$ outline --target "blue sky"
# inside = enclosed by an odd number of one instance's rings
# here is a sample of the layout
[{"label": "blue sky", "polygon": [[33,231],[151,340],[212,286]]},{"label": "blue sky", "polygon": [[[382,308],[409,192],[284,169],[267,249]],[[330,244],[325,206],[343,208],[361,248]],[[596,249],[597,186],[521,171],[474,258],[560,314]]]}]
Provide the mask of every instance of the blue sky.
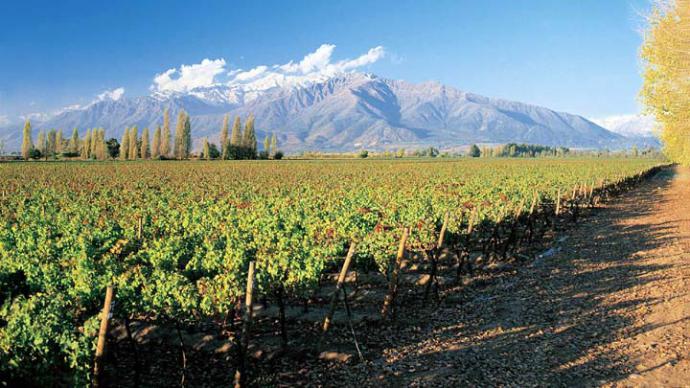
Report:
[{"label": "blue sky", "polygon": [[[354,1],[69,1],[5,1],[0,16],[0,121],[35,112],[50,112],[70,104],[86,104],[104,91],[123,88],[127,97],[149,94],[155,76],[173,68],[200,63],[204,59],[224,61],[223,71],[249,70],[260,66],[298,62],[324,44],[335,45],[330,62],[359,58],[373,48],[383,46],[382,53],[356,69],[386,77],[416,82],[434,80],[471,92],[547,106],[557,110],[597,117],[638,112],[637,94],[641,83],[637,54],[640,43],[641,13],[648,9],[648,0],[596,0]],[[223,81],[228,74],[220,73],[216,78]]]}]

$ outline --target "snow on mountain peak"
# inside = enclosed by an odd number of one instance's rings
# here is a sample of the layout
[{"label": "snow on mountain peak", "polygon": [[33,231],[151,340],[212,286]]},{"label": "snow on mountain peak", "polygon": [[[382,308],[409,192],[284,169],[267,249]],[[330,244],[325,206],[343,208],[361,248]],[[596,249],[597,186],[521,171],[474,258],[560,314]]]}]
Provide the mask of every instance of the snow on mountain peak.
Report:
[{"label": "snow on mountain peak", "polygon": [[654,137],[656,124],[654,117],[637,114],[630,114],[628,115],[619,115],[596,119],[592,119],[591,121],[613,132],[630,137]]}]

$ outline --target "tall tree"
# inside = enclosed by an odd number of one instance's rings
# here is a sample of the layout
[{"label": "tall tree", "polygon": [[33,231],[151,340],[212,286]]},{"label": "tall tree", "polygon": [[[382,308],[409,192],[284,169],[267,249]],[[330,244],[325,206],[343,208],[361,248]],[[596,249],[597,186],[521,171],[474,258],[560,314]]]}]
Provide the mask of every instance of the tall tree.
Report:
[{"label": "tall tree", "polygon": [[64,152],[65,140],[64,141],[63,130],[61,129],[57,132],[56,139],[56,153],[60,154]]},{"label": "tall tree", "polygon": [[644,65],[643,87],[640,94],[648,112],[654,116],[661,129],[661,137],[666,155],[673,161],[690,166],[690,0],[657,0],[652,11],[641,52]]},{"label": "tall tree", "polygon": [[148,128],[144,128],[141,139],[140,156],[143,159],[148,159],[151,153],[150,154],[149,141],[149,130]]},{"label": "tall tree", "polygon": [[232,145],[238,147],[242,145],[242,137],[241,120],[239,116],[235,117],[232,129],[230,143]]},{"label": "tall tree", "polygon": [[278,152],[278,142],[277,137],[275,133],[273,133],[271,138],[270,155],[271,158],[274,158],[276,153]]},{"label": "tall tree", "polygon": [[208,160],[212,159],[211,158],[210,153],[210,148],[209,143],[207,138],[204,138],[203,143],[202,153],[201,158]]},{"label": "tall tree", "polygon": [[82,159],[87,159],[91,158],[91,148],[90,150],[91,144],[92,133],[91,129],[87,129],[87,131],[83,140],[82,141],[81,149],[80,155]]},{"label": "tall tree", "polygon": [[191,119],[189,115],[185,114],[185,118],[183,130],[183,150],[182,148],[184,159],[188,159],[191,152],[192,147],[191,124]]},{"label": "tall tree", "polygon": [[161,135],[161,128],[159,125],[154,132],[152,143],[151,152],[151,157],[154,159],[158,159],[160,155]]},{"label": "tall tree", "polygon": [[129,146],[130,135],[129,132],[130,132],[129,128],[125,128],[125,130],[120,143],[120,159],[123,160],[128,160]]},{"label": "tall tree", "polygon": [[48,132],[47,138],[46,157],[55,157],[57,145],[57,130],[53,129]]},{"label": "tall tree", "polygon": [[254,124],[254,116],[250,114],[245,125],[242,144],[246,150],[248,155],[247,156],[252,159],[256,157],[257,145],[257,141]]},{"label": "tall tree", "polygon": [[270,139],[268,135],[269,134],[267,134],[264,139],[263,144],[263,152],[264,152],[266,157],[270,157],[271,154]]},{"label": "tall tree", "polygon": [[131,160],[136,160],[138,156],[138,131],[137,127],[130,128],[129,136],[130,134],[129,143],[128,158]]},{"label": "tall tree", "polygon": [[33,144],[32,135],[32,130],[31,125],[29,120],[27,119],[25,122],[23,129],[22,153],[22,157],[26,160],[30,159],[32,149],[34,148]]},{"label": "tall tree", "polygon": [[98,128],[94,128],[92,131],[91,140],[90,152],[90,156],[88,156],[92,159],[97,159],[98,134],[99,130]]},{"label": "tall tree", "polygon": [[44,131],[40,129],[38,136],[36,147],[41,153],[41,154],[45,155],[46,148],[47,144],[47,139]]},{"label": "tall tree", "polygon": [[221,153],[223,153],[225,148],[227,147],[228,138],[229,122],[229,116],[227,113],[224,117],[223,124],[221,129],[220,138]]},{"label": "tall tree", "polygon": [[78,129],[74,127],[72,134],[72,135],[69,141],[67,149],[68,152],[74,154],[78,154],[79,152],[79,138]]},{"label": "tall tree", "polygon": [[163,126],[162,130],[160,148],[159,152],[161,157],[169,157],[171,152],[171,130],[170,125],[169,112],[167,108],[165,108],[163,116]]},{"label": "tall tree", "polygon": [[181,110],[178,114],[176,127],[175,131],[174,142],[174,157],[179,160],[184,158],[182,152],[183,147],[182,143],[183,141],[183,137],[185,116],[185,112]]}]

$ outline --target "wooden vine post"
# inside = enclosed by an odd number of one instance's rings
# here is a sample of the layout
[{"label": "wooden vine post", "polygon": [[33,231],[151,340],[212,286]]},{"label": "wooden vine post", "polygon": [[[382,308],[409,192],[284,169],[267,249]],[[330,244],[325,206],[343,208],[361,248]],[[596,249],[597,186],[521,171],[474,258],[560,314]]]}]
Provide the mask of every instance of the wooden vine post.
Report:
[{"label": "wooden vine post", "polygon": [[247,279],[244,314],[243,319],[243,323],[241,333],[241,342],[239,350],[240,354],[239,360],[239,366],[234,377],[234,387],[239,388],[246,386],[247,372],[247,356],[249,341],[249,335],[253,311],[253,293],[255,273],[255,262],[251,261],[249,264]]},{"label": "wooden vine post", "polygon": [[330,307],[325,318],[324,319],[322,327],[322,340],[329,328],[334,314],[336,309],[338,297],[340,292],[343,288],[344,282],[356,249],[356,242],[351,242],[345,261],[342,267],[337,280],[336,288],[333,292],[331,298]]},{"label": "wooden vine post", "polygon": [[102,312],[97,344],[94,362],[93,387],[97,388],[97,387],[102,386],[103,368],[104,370],[103,359],[106,348],[106,342],[109,325],[109,321],[111,314],[111,308],[114,296],[114,290],[112,284],[106,288],[105,299]]},{"label": "wooden vine post", "polygon": [[404,257],[406,243],[410,232],[410,228],[404,228],[399,247],[392,270],[389,282],[389,287],[388,292],[385,298],[381,313],[382,319],[386,319],[392,308],[397,291],[398,278],[402,261]]},{"label": "wooden vine post", "polygon": [[557,218],[560,214],[561,200],[561,192],[560,187],[557,194],[555,211],[555,215]]},{"label": "wooden vine post", "polygon": [[445,235],[449,218],[449,212],[444,213],[444,218],[441,230],[438,239],[437,244],[431,256],[431,266],[430,277],[426,285],[424,295],[424,300],[426,301],[430,293],[432,287],[436,287],[438,292],[437,270],[438,264],[438,259],[441,253],[443,247]]}]

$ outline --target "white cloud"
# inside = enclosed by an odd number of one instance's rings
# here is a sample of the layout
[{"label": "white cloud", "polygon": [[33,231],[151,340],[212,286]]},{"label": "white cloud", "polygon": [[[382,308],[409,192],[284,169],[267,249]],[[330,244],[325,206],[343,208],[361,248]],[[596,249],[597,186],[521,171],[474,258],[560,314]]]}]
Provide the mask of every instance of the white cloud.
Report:
[{"label": "white cloud", "polygon": [[107,90],[102,93],[97,95],[97,101],[101,101],[109,99],[110,100],[117,101],[124,95],[125,91],[124,87],[120,87],[112,90]]},{"label": "white cloud", "polygon": [[214,85],[216,76],[225,72],[225,67],[226,63],[224,59],[217,59],[213,60],[205,59],[201,63],[190,65],[183,65],[178,69],[170,69],[154,77],[154,84],[151,89],[162,91],[169,91],[184,92],[199,87],[205,87]]},{"label": "white cloud", "polygon": [[10,124],[10,121],[7,115],[0,115],[0,126],[4,126]]},{"label": "white cloud", "polygon": [[198,87],[208,87],[221,84],[216,81],[217,76],[224,75],[230,79],[225,85],[238,88],[247,91],[260,91],[279,86],[294,86],[322,80],[344,73],[353,72],[376,62],[385,56],[385,49],[381,46],[374,47],[356,58],[333,61],[332,57],[336,46],[331,44],[322,44],[319,48],[303,57],[299,62],[291,61],[287,63],[269,66],[261,65],[248,70],[234,69],[229,70],[225,68],[226,62],[223,58],[214,60],[204,59],[200,64],[183,65],[178,69],[170,69],[155,76],[151,90],[161,92],[185,92]]}]

